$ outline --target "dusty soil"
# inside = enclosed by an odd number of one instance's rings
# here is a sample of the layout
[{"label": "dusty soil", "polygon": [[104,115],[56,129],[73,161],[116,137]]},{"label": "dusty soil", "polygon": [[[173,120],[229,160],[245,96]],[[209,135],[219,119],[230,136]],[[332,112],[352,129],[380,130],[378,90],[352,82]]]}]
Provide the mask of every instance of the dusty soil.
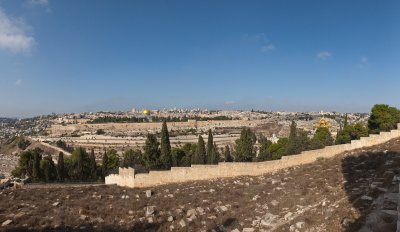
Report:
[{"label": "dusty soil", "polygon": [[[0,191],[0,231],[25,231],[29,230],[42,231],[212,231],[285,231],[354,231],[366,226],[375,231],[395,231],[395,219],[387,218],[377,227],[367,221],[370,214],[383,207],[375,202],[389,192],[398,192],[398,184],[391,181],[400,171],[400,140],[394,140],[382,145],[343,154],[331,159],[323,159],[310,164],[256,177],[246,177],[201,181],[179,184],[173,184],[146,189],[132,189],[113,186],[57,186],[50,187],[37,185],[33,188],[9,189]],[[152,190],[152,197],[146,197],[146,190]],[[7,219],[12,221],[9,225],[1,226]],[[396,206],[391,204],[384,209],[389,209]],[[154,213],[150,209],[154,206]]]}]

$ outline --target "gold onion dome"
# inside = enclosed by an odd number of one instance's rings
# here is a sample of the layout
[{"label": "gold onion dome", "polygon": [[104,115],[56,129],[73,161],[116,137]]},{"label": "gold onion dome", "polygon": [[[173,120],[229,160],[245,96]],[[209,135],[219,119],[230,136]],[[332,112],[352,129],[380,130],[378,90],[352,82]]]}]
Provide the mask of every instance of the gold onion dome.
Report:
[{"label": "gold onion dome", "polygon": [[150,115],[151,113],[151,111],[147,109],[143,109],[143,114],[146,115]]}]

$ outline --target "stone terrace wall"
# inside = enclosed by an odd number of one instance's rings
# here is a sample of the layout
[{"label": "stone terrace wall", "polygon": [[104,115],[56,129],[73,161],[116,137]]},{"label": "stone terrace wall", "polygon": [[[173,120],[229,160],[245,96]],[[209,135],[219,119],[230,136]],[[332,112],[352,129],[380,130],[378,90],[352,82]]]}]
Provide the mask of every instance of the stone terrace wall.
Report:
[{"label": "stone terrace wall", "polygon": [[[217,165],[193,165],[190,167],[172,167],[171,170],[161,171],[151,171],[145,174],[134,174],[134,169],[130,168],[119,168],[119,175],[110,175],[105,178],[105,184],[116,184],[120,186],[135,187],[146,187],[171,183],[175,183],[199,180],[206,180],[210,179],[232,177],[245,175],[256,176],[282,169],[304,164],[312,163],[319,157],[329,158],[344,152],[356,149],[368,147],[386,142],[395,138],[400,137],[400,130],[393,130],[390,132],[382,132],[378,135],[371,135],[368,137],[364,137],[359,140],[353,140],[350,144],[346,144],[330,146],[318,150],[306,151],[298,155],[284,156],[279,160],[261,162],[241,163],[220,163]],[[400,128],[400,122],[397,127]]]}]

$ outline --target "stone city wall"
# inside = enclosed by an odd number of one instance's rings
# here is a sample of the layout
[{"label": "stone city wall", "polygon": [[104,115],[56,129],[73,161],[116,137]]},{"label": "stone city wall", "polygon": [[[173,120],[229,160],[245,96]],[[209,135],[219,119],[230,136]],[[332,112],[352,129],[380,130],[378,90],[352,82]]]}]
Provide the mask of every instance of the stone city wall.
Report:
[{"label": "stone city wall", "polygon": [[[220,163],[217,165],[193,165],[190,167],[172,167],[171,170],[161,171],[151,171],[145,174],[134,174],[134,169],[130,168],[120,168],[118,175],[110,175],[105,178],[105,184],[116,184],[120,186],[133,187],[147,187],[171,183],[175,183],[191,181],[240,176],[245,175],[256,176],[299,165],[311,163],[320,157],[329,158],[344,152],[356,149],[368,147],[384,143],[392,139],[400,137],[400,130],[393,130],[390,132],[382,132],[378,135],[372,135],[368,137],[364,137],[359,140],[353,140],[350,144],[346,144],[330,146],[318,150],[306,151],[298,155],[284,156],[279,160],[261,162],[241,163]],[[397,127],[400,128],[400,122]]]},{"label": "stone city wall", "polygon": [[[158,122],[151,123],[115,123],[93,124],[76,124],[64,125],[56,124],[52,125],[49,132],[53,135],[69,134],[75,131],[82,131],[95,133],[98,129],[102,129],[106,131],[111,131],[116,133],[120,132],[135,131],[139,132],[142,131],[160,131],[161,129],[162,123]],[[198,121],[190,120],[187,122],[168,122],[167,125],[170,130],[183,130],[195,128],[206,130],[211,129],[218,127],[252,127],[256,126],[262,122],[262,120],[220,120]]]}]

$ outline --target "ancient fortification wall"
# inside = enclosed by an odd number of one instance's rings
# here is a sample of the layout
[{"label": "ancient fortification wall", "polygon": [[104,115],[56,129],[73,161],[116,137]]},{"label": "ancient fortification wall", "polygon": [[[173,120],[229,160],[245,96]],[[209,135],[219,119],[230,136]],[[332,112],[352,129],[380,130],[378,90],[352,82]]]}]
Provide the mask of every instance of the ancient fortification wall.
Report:
[{"label": "ancient fortification wall", "polygon": [[[157,122],[151,123],[115,123],[93,124],[81,124],[59,125],[53,125],[50,129],[50,133],[54,135],[69,133],[76,131],[83,131],[95,133],[98,129],[102,129],[106,131],[120,132],[135,131],[160,131],[161,129],[162,123]],[[187,122],[171,122],[167,123],[169,129],[178,130],[182,130],[196,128],[205,130],[212,129],[219,127],[253,127],[262,122],[261,120],[254,120],[250,121],[246,120],[220,120],[198,121],[190,120]]]},{"label": "ancient fortification wall", "polygon": [[[304,164],[312,163],[319,157],[329,158],[346,151],[367,147],[383,143],[395,138],[400,137],[400,130],[393,130],[390,132],[383,132],[378,135],[372,135],[368,137],[364,137],[359,140],[354,140],[349,144],[329,146],[322,149],[302,152],[300,155],[286,156],[279,160],[261,162],[243,163],[220,163],[217,165],[193,165],[190,167],[172,167],[171,170],[163,171],[151,171],[147,174],[134,174],[134,169],[130,168],[119,168],[119,175],[110,175],[105,178],[105,184],[116,184],[120,186],[135,187],[146,187],[170,183],[174,183],[199,180],[206,180],[216,178],[232,177],[245,175],[256,176],[282,169]],[[397,127],[400,128],[400,123]]]}]

